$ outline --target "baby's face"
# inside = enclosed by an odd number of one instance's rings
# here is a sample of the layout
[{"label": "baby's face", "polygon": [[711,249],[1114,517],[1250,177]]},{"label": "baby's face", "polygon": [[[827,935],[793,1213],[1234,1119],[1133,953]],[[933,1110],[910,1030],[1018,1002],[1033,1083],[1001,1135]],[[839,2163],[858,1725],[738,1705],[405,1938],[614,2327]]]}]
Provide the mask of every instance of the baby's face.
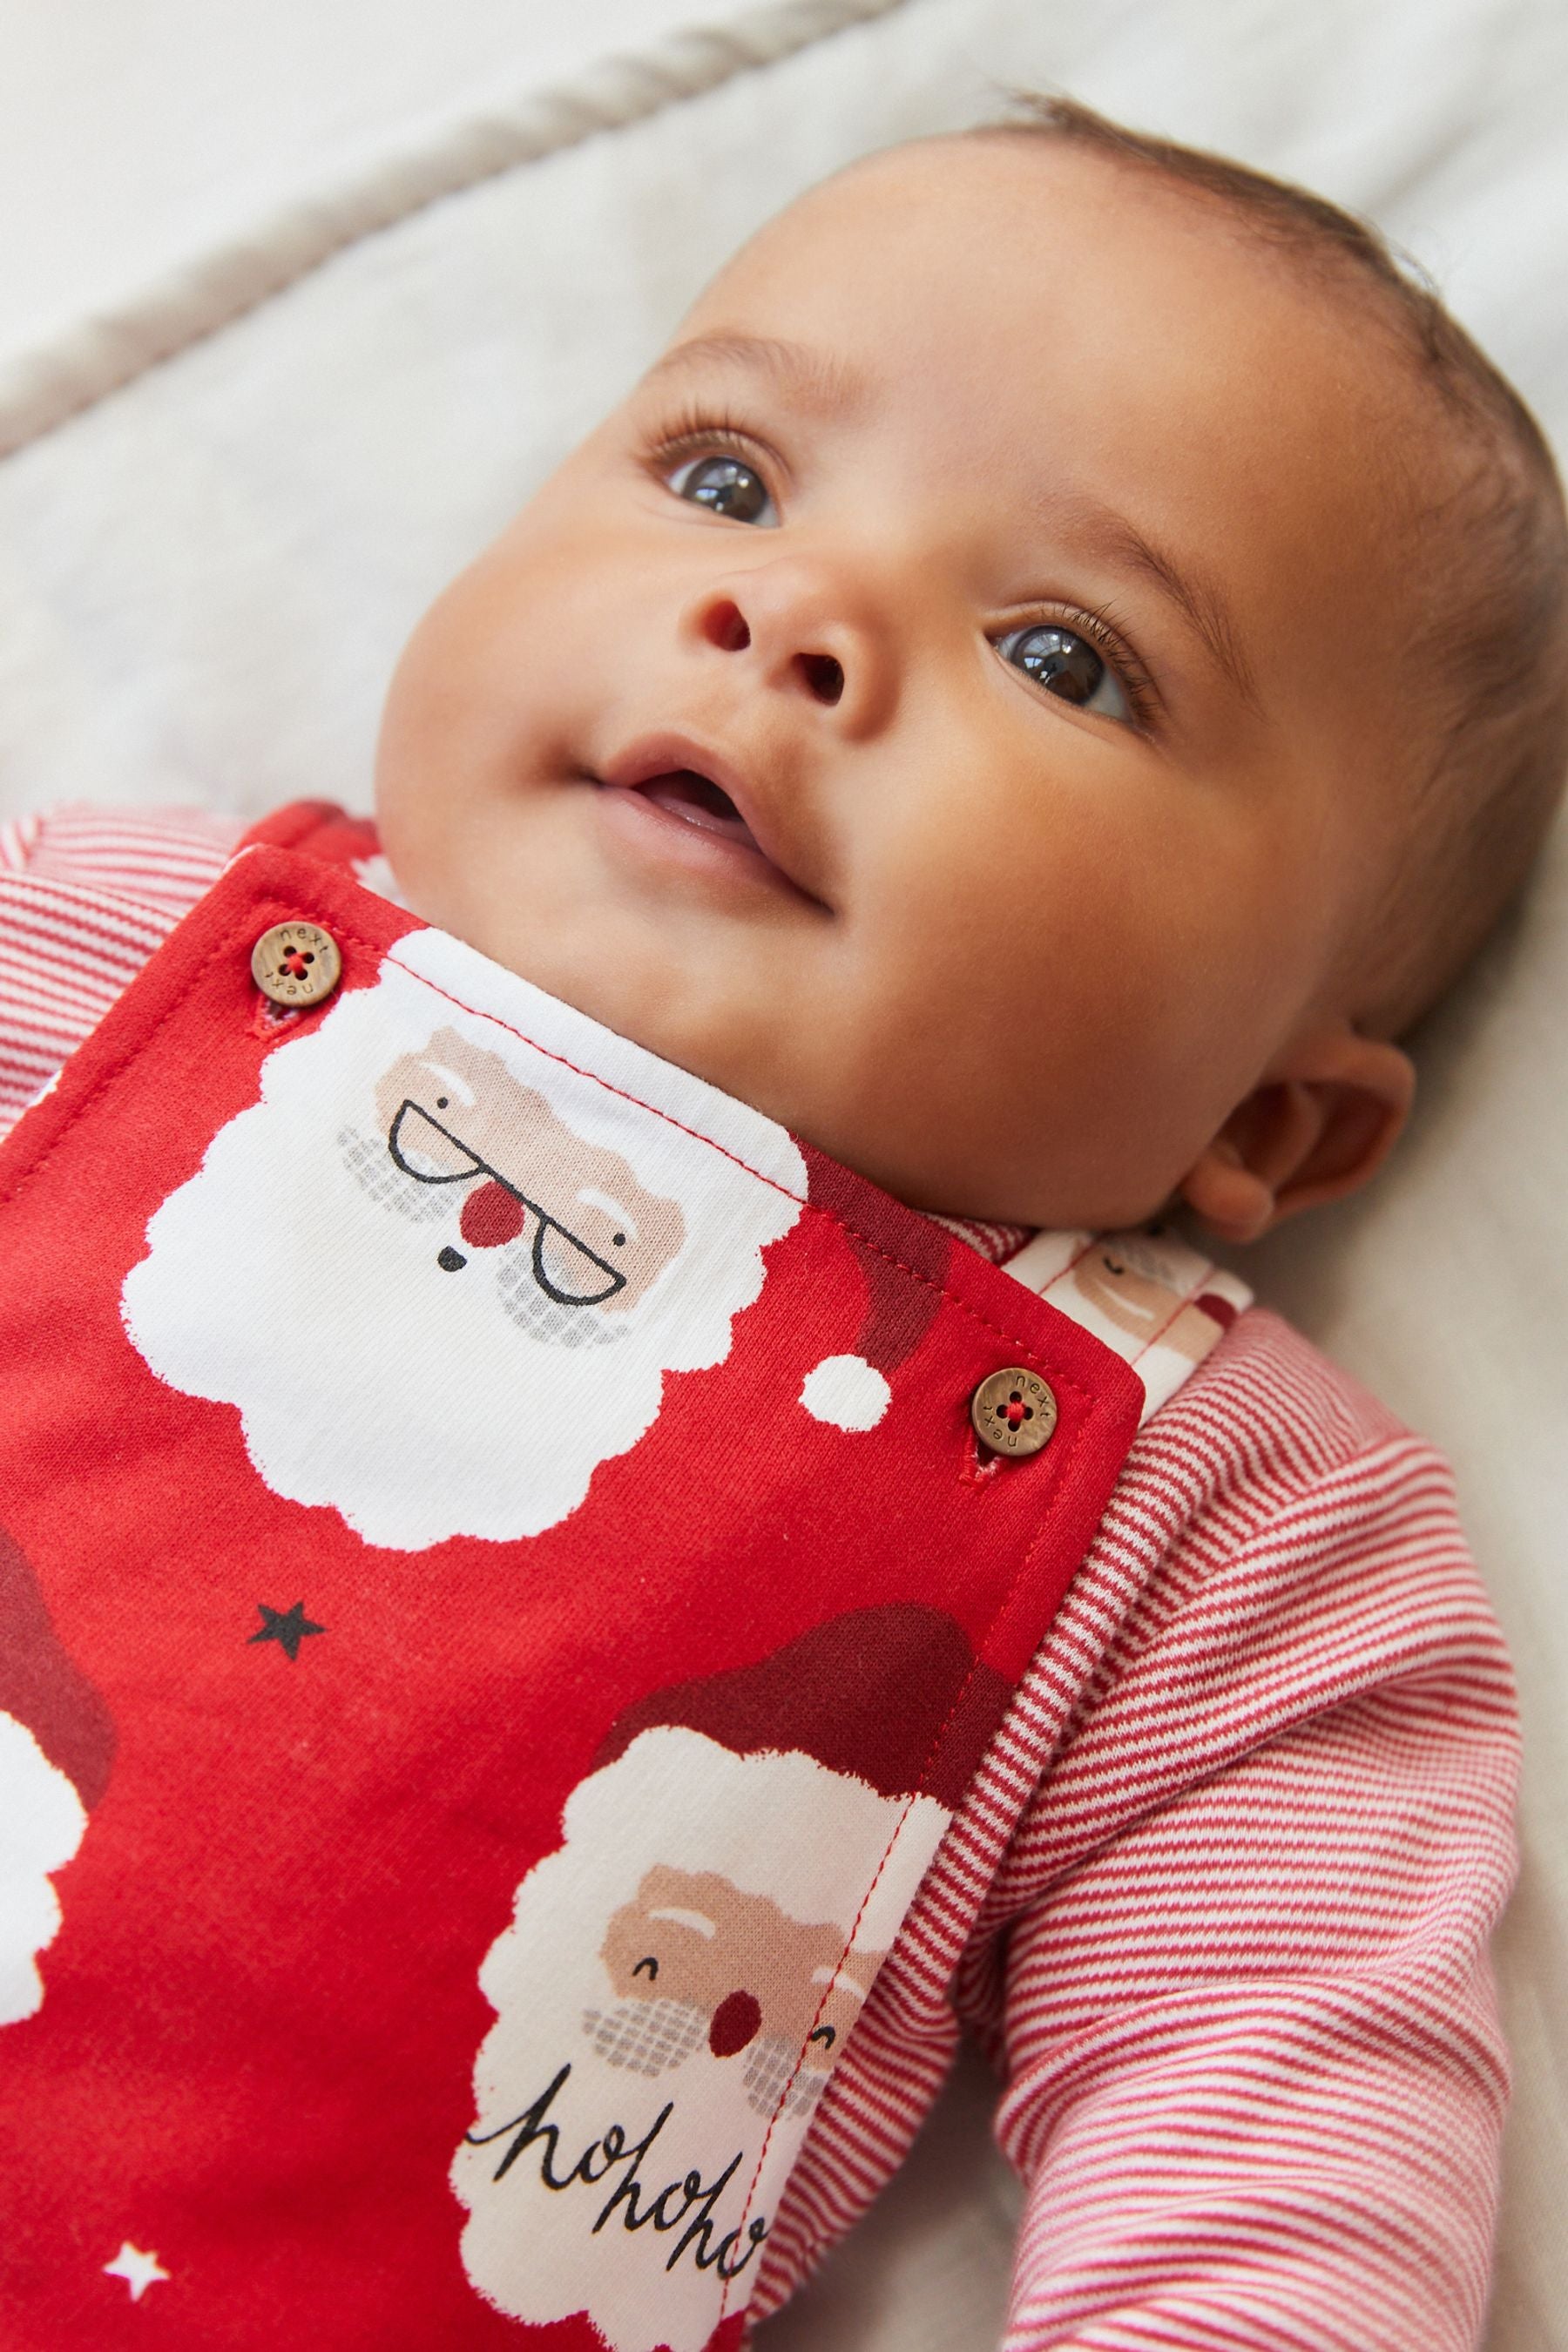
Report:
[{"label": "baby's face", "polygon": [[1398,752],[1399,538],[1380,457],[1404,426],[1397,368],[1354,317],[1204,205],[1092,155],[995,139],[897,149],[815,190],[753,239],[700,299],[660,362],[425,618],[400,663],[384,727],[377,795],[384,845],[414,909],[609,1025],[750,1101],[914,1204],[1043,1223],[1125,1224],[1158,1208],[1248,1093],[1279,1076],[1305,1030],[1333,1020],[1338,944],[1385,824],[1385,772]]}]

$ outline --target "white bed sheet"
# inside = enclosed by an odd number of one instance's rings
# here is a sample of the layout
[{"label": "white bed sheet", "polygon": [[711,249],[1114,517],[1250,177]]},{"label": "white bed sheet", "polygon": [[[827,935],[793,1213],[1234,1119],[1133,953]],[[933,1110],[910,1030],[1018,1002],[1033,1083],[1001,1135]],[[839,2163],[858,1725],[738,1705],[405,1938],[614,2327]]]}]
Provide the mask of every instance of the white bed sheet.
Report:
[{"label": "white bed sheet", "polygon": [[[689,99],[419,207],[225,325],[236,280],[202,270],[204,257],[239,239],[265,257],[346,185],[416,187],[409,159],[452,157],[480,118],[502,127],[610,46],[658,55],[680,10],[663,0],[607,0],[569,15],[532,0],[134,0],[86,19],[44,0],[14,0],[0,28],[0,196],[10,226],[0,294],[0,425],[28,414],[35,437],[0,464],[0,814],[70,796],[129,802],[187,799],[253,812],[300,793],[365,802],[375,714],[395,649],[423,603],[645,362],[704,277],[745,230],[822,171],[892,138],[975,119],[996,82],[1058,83],[1141,122],[1230,150],[1373,213],[1432,267],[1463,315],[1568,446],[1567,12],[1557,0],[910,0]],[[1249,1278],[1451,1454],[1473,1540],[1516,1651],[1528,1739],[1525,1872],[1499,1955],[1519,2072],[1490,2352],[1568,2348],[1568,1600],[1563,1570],[1568,1520],[1568,1104],[1561,1011],[1568,998],[1568,833],[1526,909],[1422,1039],[1423,1101],[1411,1140],[1373,1192],[1250,1254]],[[1015,2193],[985,2141],[986,2085],[968,2064],[901,2181],[795,2308],[762,2334],[773,2352],[981,2352],[997,2341]],[[170,318],[213,331],[71,417],[102,359],[83,324],[115,313],[120,359],[165,345]]]},{"label": "white bed sheet", "polygon": [[219,246],[486,107],[497,94],[565,80],[622,46],[645,46],[689,19],[691,0],[601,0],[570,8],[549,0],[374,0],[374,7],[290,0],[237,5],[230,0],[142,0],[61,7],[52,0],[11,0],[0,36],[0,218],[11,224],[0,280],[0,366],[94,314],[121,308]]}]

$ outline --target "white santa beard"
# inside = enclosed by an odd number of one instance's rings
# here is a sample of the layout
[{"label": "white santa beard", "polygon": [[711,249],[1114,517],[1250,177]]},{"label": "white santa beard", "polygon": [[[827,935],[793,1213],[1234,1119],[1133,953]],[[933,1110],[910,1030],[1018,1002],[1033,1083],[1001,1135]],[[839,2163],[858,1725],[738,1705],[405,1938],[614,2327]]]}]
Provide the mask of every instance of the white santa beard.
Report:
[{"label": "white santa beard", "polygon": [[[263,1066],[262,1099],[219,1130],[197,1174],[167,1199],[148,1225],[149,1254],[126,1277],[122,1304],[128,1333],[154,1372],[184,1393],[238,1406],[250,1460],[271,1489],[295,1502],[334,1507],[367,1542],[414,1551],[460,1534],[501,1540],[541,1533],[581,1504],[596,1465],[633,1447],[658,1412],[665,1371],[709,1367],[727,1356],[732,1318],[762,1288],[762,1248],[794,1224],[800,1202],[699,1139],[452,1003],[389,961],[375,986],[346,995],[310,1034],[274,1048]],[[680,1254],[626,1317],[609,1382],[597,1349],[553,1345],[505,1313],[495,1291],[499,1254],[474,1249],[456,1274],[436,1262],[444,1236],[455,1241],[464,1187],[450,1187],[450,1234],[433,1217],[410,1218],[370,1195],[345,1157],[345,1136],[375,1134],[375,1083],[401,1055],[423,1050],[442,1025],[501,1058],[576,1135],[625,1157],[646,1189],[679,1201],[687,1232]]]},{"label": "white santa beard", "polygon": [[[701,2269],[695,2252],[713,2254],[730,2231],[742,2231],[723,2257],[728,2267],[746,2253],[750,2223],[771,2221],[809,2119],[811,2102],[779,2081],[780,2114],[754,2101],[761,2067],[778,2075],[777,2054],[754,2043],[725,2059],[712,2056],[704,2032],[687,2053],[652,2075],[600,2055],[584,2016],[621,2008],[599,1955],[607,1924],[657,1863],[720,1874],[746,1894],[765,1895],[804,1925],[840,1921],[861,1952],[887,1948],[949,1818],[931,1799],[890,1799],[797,1751],[739,1756],[689,1728],[663,1727],[640,1733],[623,1756],[577,1786],[564,1810],[565,1843],[530,1872],[519,1887],[513,1922],[486,1954],[479,1982],[498,2013],[475,2064],[477,2122],[451,2168],[454,2190],[470,2213],[462,2239],[464,2264],[476,2289],[510,2315],[542,2324],[584,2309],[616,2352],[646,2352],[654,2344],[699,2352],[719,2319],[724,2287],[717,2264]],[[669,2108],[627,2189],[628,2159],[557,2189],[542,2179],[604,2163],[604,2135],[618,2126],[623,2148],[634,2150]],[[729,2288],[729,2310],[746,2303],[763,2257],[757,2250]],[[739,2157],[710,2209],[685,2194],[689,2174],[710,2191]],[[567,2063],[571,2069],[542,2115],[538,2106]],[[629,2230],[629,2212],[654,2215]]]},{"label": "white santa beard", "polygon": [[[667,2343],[673,2352],[700,2352],[720,2318],[725,2284],[714,2258],[726,2236],[739,2231],[721,2258],[731,2269],[747,2252],[747,2224],[770,2219],[806,2119],[786,2116],[775,2126],[743,2095],[744,2053],[718,2060],[703,2040],[682,2060],[653,2077],[608,2063],[584,2030],[584,2006],[536,1987],[525,2011],[500,2019],[479,2052],[479,2072],[489,2083],[470,2142],[458,2150],[451,2169],[452,2187],[470,2215],[462,2235],[462,2258],[470,2282],[485,2298],[512,2316],[542,2325],[585,2310],[616,2352],[643,2352]],[[526,2118],[569,2062],[572,2070],[538,2121],[559,2128],[558,2140],[527,2137]],[[758,2251],[728,2287],[731,2310],[747,2301],[762,2255]],[[605,2135],[616,2126],[626,2151],[648,2142],[644,2157],[605,2165]],[[586,2156],[593,2180],[569,2179]],[[552,2177],[570,2185],[552,2189],[541,2175],[546,2159]]]},{"label": "white santa beard", "polygon": [[86,1814],[72,1782],[47,1759],[31,1731],[8,1714],[0,1711],[0,2025],[34,2015],[43,2000],[43,1984],[35,1960],[58,1932],[61,1916],[58,1899],[47,1874],[64,1865],[76,1853],[86,1824]]}]

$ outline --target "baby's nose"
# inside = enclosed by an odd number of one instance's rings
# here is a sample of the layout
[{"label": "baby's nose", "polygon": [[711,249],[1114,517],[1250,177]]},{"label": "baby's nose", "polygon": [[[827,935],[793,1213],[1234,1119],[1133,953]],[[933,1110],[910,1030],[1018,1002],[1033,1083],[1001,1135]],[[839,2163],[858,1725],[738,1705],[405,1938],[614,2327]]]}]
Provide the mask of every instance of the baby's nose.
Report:
[{"label": "baby's nose", "polygon": [[[841,662],[829,653],[804,650],[793,655],[791,669],[814,699],[831,707],[838,703],[844,691],[845,675]],[[742,652],[752,645],[752,629],[738,604],[732,598],[721,597],[714,601],[704,613],[701,628],[709,642],[723,652]]]}]

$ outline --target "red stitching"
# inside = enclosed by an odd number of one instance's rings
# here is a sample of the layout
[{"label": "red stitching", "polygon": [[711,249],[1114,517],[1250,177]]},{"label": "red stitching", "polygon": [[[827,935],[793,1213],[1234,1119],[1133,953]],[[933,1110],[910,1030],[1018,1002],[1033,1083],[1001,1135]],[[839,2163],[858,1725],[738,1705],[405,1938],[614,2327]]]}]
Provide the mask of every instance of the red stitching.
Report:
[{"label": "red stitching", "polygon": [[[1133,1356],[1121,1359],[1134,1370],[1144,1354],[1157,1344],[1186,1308],[1194,1304],[1202,1288],[1216,1271],[1214,1262],[1205,1261],[1205,1272],[1196,1277],[1191,1288],[1178,1299],[1178,1303],[1165,1321],[1145,1339]],[[1052,1279],[1047,1288],[1037,1295],[1048,1303],[1050,1292],[1068,1276],[1103,1237],[1096,1234]]]},{"label": "red stitching", "polygon": [[[720,1153],[752,1177],[853,1236],[882,1261],[958,1307],[974,1325],[1033,1358],[1034,1343],[994,1322],[949,1287],[917,1270],[822,1203],[801,1198],[714,1140],[592,1071],[581,1067],[499,1016],[468,1004],[438,983],[416,971],[395,953],[399,941],[383,947],[345,929],[332,911],[336,934],[376,959],[393,962],[404,974],[475,1018],[490,1021],[539,1053]],[[47,1150],[0,1200],[14,1202],[64,1142],[79,1118],[184,1006],[183,998],[175,998],[150,1030],[130,1045],[118,1062],[103,1074],[80,1101]],[[255,918],[254,907],[198,964],[192,981],[201,979],[220,956],[234,950]],[[1092,1409],[1094,1395],[1058,1370],[1051,1376]],[[1043,1294],[1027,1293],[1046,1303]]]},{"label": "red stitching", "polygon": [[962,1482],[977,1486],[985,1485],[994,1479],[1003,1465],[1003,1456],[993,1454],[988,1460],[982,1463],[977,1435],[972,1423],[966,1432],[963,1457],[959,1475]]},{"label": "red stitching", "polygon": [[[718,1152],[749,1175],[816,1214],[826,1218],[894,1268],[932,1290],[995,1337],[1029,1354],[1035,1353],[1033,1343],[993,1321],[948,1287],[910,1265],[833,1211],[767,1176],[724,1146],[596,1073],[579,1066],[495,1013],[473,1006],[398,959],[391,949],[385,956],[408,976],[474,1018],[489,1021],[544,1056]],[[1053,1371],[1052,1376],[1092,1408],[1095,1397],[1067,1375]],[[1018,1288],[1046,1303],[1042,1296],[1020,1282]]]},{"label": "red stitching", "polygon": [[[922,1785],[907,1802],[869,1882],[840,1955],[839,1968],[853,1950],[856,1933],[919,1797],[927,1792],[922,1786],[950,1727],[955,1719],[983,1661],[977,1649],[969,1675],[964,1679],[934,1738],[919,1771]],[[746,2194],[737,2229],[745,2227],[776,2125],[780,2118],[790,2089],[798,2076],[812,2034],[832,1991],[831,1984],[826,1989],[802,2045],[794,2071],[779,2094],[779,2101],[771,2118]],[[1045,1538],[1046,1528],[1043,1519],[990,1620],[993,1628],[1002,1616],[1023,1581],[1037,1549]],[[730,2282],[725,2282],[720,2310],[721,2320],[728,2314]],[[947,1826],[956,1816],[948,1813]]]},{"label": "red stitching", "polygon": [[258,987],[255,996],[247,1026],[251,1034],[264,1042],[273,1040],[285,1029],[296,1024],[310,1009],[279,1004]]},{"label": "red stitching", "polygon": [[1198,1276],[1163,1324],[1147,1339],[1135,1356],[1127,1360],[1134,1369],[1141,1361],[1143,1354],[1159,1343],[1164,1334],[1188,1307],[1195,1305],[1197,1297],[1217,1270],[1214,1262],[1205,1261],[1205,1273]]},{"label": "red stitching", "polygon": [[389,950],[388,960],[396,961],[400,971],[472,1017],[488,1020],[552,1061],[661,1120],[693,1139],[707,1145],[748,1174],[801,1205],[811,1205],[806,1196],[795,1194],[788,1187],[762,1172],[736,1153],[671,1115],[635,1096],[596,1072],[578,1065],[494,1013],[475,1007],[396,958]]},{"label": "red stitching", "polygon": [[[1068,1261],[1052,1279],[1047,1288],[1054,1289],[1059,1282],[1065,1280],[1093,1250],[1101,1237],[1092,1233],[1081,1248],[1075,1252]],[[1046,1292],[1037,1294],[1045,1297]]]}]

